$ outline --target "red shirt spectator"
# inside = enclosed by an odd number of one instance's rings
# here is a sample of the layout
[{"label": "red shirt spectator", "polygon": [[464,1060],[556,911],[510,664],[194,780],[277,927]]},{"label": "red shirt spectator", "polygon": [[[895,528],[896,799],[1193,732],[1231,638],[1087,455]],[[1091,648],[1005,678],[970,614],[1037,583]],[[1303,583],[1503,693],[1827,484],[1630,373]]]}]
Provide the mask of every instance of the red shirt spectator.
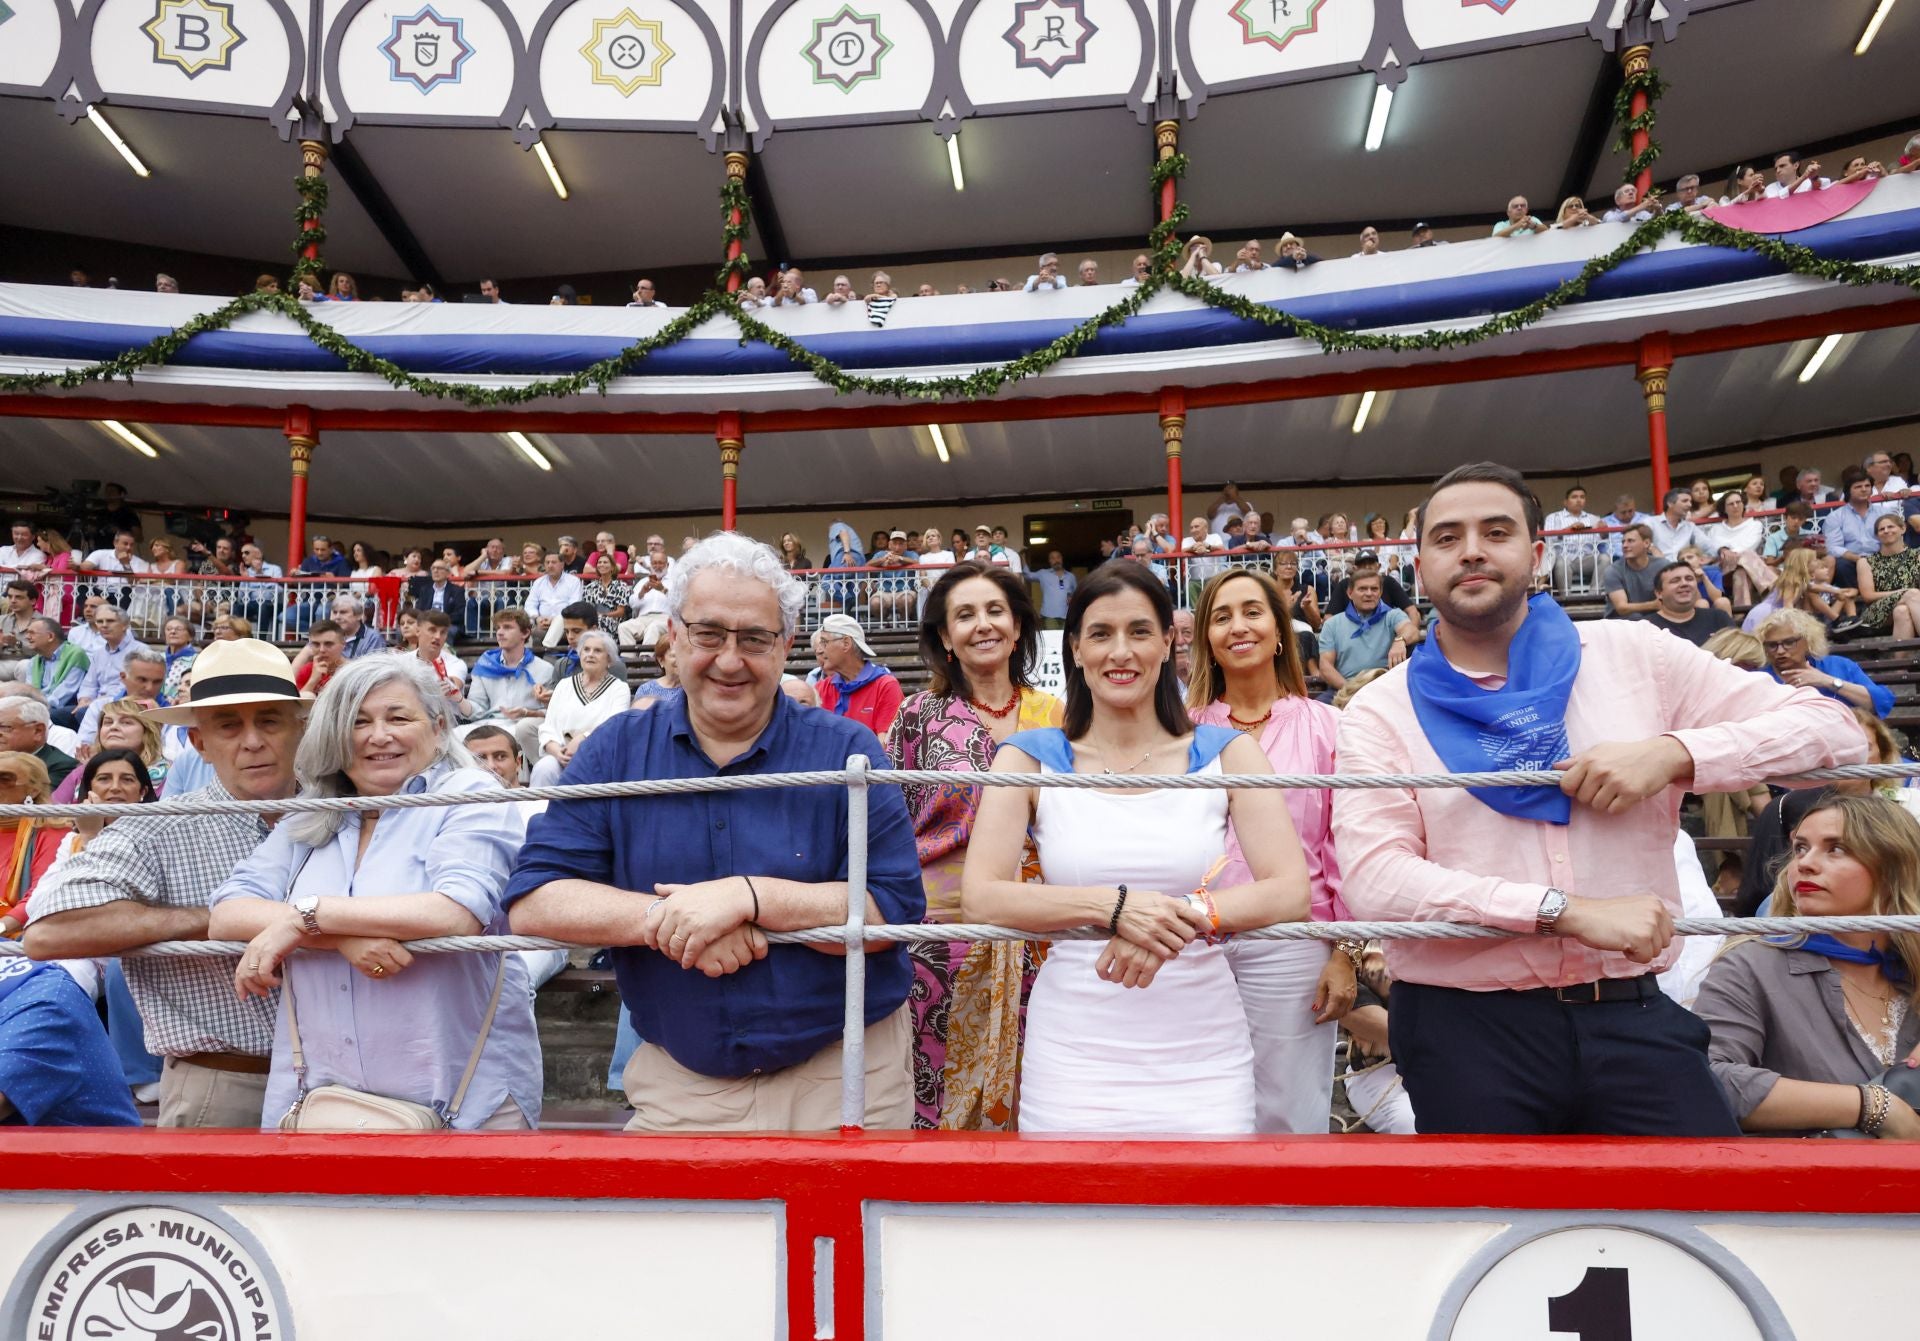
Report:
[{"label": "red shirt spectator", "polygon": [[822,709],[859,721],[882,737],[889,730],[905,696],[897,679],[886,667],[870,660],[875,655],[858,622],[846,614],[833,614],[821,623],[818,652],[825,672],[816,683]]}]

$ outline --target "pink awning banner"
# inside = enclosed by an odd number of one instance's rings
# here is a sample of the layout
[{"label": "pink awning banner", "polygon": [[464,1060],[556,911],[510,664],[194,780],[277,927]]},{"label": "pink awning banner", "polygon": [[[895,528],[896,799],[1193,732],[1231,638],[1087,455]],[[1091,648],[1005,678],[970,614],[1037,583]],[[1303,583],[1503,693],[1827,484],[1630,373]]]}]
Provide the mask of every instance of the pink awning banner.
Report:
[{"label": "pink awning banner", "polygon": [[1705,216],[1729,227],[1766,234],[1783,234],[1805,229],[1841,216],[1855,207],[1871,193],[1880,179],[1869,179],[1795,194],[1786,197],[1711,207],[1704,211]]}]

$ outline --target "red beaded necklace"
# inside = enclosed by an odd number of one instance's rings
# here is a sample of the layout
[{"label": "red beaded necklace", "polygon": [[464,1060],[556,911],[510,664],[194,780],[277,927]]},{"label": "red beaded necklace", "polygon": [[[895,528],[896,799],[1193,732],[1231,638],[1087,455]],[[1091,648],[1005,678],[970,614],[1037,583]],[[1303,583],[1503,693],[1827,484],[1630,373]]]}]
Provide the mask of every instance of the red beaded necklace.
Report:
[{"label": "red beaded necklace", "polygon": [[970,696],[966,699],[976,711],[998,719],[1004,718],[1016,710],[1020,702],[1020,691],[1016,686],[1012,695],[1004,705],[997,708]]}]

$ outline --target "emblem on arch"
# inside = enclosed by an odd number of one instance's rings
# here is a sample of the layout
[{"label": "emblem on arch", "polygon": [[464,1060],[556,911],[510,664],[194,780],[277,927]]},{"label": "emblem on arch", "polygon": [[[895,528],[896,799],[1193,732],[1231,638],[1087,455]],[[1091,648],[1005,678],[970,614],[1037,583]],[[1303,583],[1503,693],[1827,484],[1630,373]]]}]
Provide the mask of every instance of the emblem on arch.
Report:
[{"label": "emblem on arch", "polygon": [[878,14],[858,14],[851,5],[843,5],[833,17],[813,20],[813,38],[802,51],[812,67],[814,84],[834,83],[845,93],[867,79],[880,77],[882,59],[895,45],[880,30]]},{"label": "emblem on arch", "polygon": [[[231,68],[233,53],[247,40],[233,22],[234,5],[216,0],[158,0],[153,15],[140,28],[152,45],[152,61],[157,64],[174,66],[191,79],[208,70],[225,71]],[[0,22],[12,14],[0,3]]]},{"label": "emblem on arch", "polygon": [[1243,44],[1250,45],[1263,43],[1282,51],[1297,37],[1318,32],[1320,12],[1327,0],[1239,0],[1230,12],[1243,30]]},{"label": "emblem on arch", "polygon": [[663,38],[663,24],[659,20],[642,19],[630,8],[625,8],[612,19],[593,19],[591,38],[579,50],[592,70],[591,83],[614,88],[625,98],[643,87],[658,87],[662,84],[664,67],[676,54]]},{"label": "emblem on arch", "polygon": [[1017,68],[1037,69],[1050,78],[1063,68],[1086,63],[1088,43],[1100,30],[1086,15],[1084,0],[1023,0],[1015,5],[1013,24],[1002,36],[1015,49]]},{"label": "emblem on arch", "polygon": [[379,45],[388,60],[393,82],[410,83],[424,94],[443,84],[460,83],[464,65],[475,53],[475,48],[465,39],[463,19],[442,17],[430,3],[409,17],[395,16],[389,37]]}]

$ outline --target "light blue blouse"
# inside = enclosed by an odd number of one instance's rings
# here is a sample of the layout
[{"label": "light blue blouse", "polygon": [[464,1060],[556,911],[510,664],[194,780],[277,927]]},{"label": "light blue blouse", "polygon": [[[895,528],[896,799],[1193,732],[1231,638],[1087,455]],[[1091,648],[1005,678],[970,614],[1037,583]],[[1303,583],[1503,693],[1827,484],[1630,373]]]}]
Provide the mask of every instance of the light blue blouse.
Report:
[{"label": "light blue blouse", "polygon": [[[294,953],[287,962],[284,979],[297,1007],[309,1089],[332,1083],[429,1105],[448,1104],[478,1040],[499,962],[495,954],[422,954],[392,979],[370,980],[335,952]],[[295,894],[365,898],[437,891],[469,910],[490,935],[508,930],[500,899],[524,836],[524,819],[515,805],[477,804],[383,812],[357,871],[360,817],[351,812],[331,843],[315,850],[294,877],[303,850],[291,841],[283,822],[214,895],[213,904],[238,897],[283,901]],[[507,955],[506,978],[487,1044],[454,1127],[476,1129],[508,1099],[537,1127],[543,1087],[541,1056],[526,973],[517,956]],[[262,1126],[273,1129],[298,1096],[284,1008],[277,1027]],[[491,774],[442,764],[408,781],[404,792],[477,792],[499,787]]]}]

